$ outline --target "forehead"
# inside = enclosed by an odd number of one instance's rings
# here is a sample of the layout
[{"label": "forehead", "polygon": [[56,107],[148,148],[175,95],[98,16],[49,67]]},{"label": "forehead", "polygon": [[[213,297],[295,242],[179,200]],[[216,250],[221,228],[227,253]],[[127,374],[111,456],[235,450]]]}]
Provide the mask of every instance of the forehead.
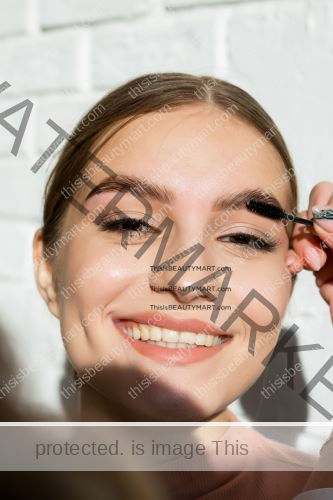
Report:
[{"label": "forehead", "polygon": [[[208,202],[220,194],[240,191],[241,189],[261,186],[269,190],[285,172],[283,161],[268,137],[252,126],[239,119],[235,114],[224,115],[224,122],[221,117],[223,110],[214,106],[201,104],[177,109],[146,114],[134,120],[119,131],[96,153],[97,157],[118,174],[140,177],[164,186],[173,191],[176,198],[191,199],[195,191],[202,191],[201,203]],[[288,205],[290,194],[290,184],[284,181],[274,194],[284,208]],[[94,183],[99,182],[108,177],[103,171],[97,171],[92,179]],[[201,190],[206,185],[206,193]],[[88,192],[90,188],[83,187]]]}]

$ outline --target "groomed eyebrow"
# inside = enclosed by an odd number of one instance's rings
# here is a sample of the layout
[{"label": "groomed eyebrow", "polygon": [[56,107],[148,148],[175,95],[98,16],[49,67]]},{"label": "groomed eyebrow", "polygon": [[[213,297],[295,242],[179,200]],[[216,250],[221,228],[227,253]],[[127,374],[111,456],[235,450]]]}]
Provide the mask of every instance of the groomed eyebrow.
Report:
[{"label": "groomed eyebrow", "polygon": [[272,204],[277,207],[284,209],[279,201],[275,196],[263,191],[259,186],[258,188],[246,189],[240,192],[236,193],[232,193],[228,195],[220,197],[216,199],[213,205],[213,210],[217,210],[222,211],[226,210],[231,207],[241,208],[245,208],[247,203],[251,200],[254,200],[264,202],[268,204]]},{"label": "groomed eyebrow", "polygon": [[[119,175],[115,178],[108,177],[95,186],[86,197],[85,202],[94,196],[106,192],[116,192],[127,191],[164,203],[170,203],[174,202],[176,198],[173,192],[163,186],[150,182],[145,178],[141,178],[134,176]],[[282,209],[281,204],[276,197],[263,191],[259,186],[258,188],[246,189],[237,193],[231,193],[218,197],[213,203],[212,210],[219,211],[224,211],[232,207],[240,209],[246,207],[246,203],[251,200],[256,200],[272,204]]]},{"label": "groomed eyebrow", "polygon": [[93,188],[86,197],[85,202],[92,197],[104,192],[120,192],[128,191],[131,193],[139,195],[158,201],[165,203],[171,203],[176,199],[173,193],[165,187],[149,182],[147,179],[134,176],[119,175],[115,178],[106,178]]}]

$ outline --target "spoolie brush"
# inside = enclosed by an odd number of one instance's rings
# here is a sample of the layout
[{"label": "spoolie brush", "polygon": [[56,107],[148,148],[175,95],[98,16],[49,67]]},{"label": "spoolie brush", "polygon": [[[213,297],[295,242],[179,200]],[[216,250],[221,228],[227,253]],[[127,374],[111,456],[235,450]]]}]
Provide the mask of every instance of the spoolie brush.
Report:
[{"label": "spoolie brush", "polygon": [[267,203],[260,201],[255,200],[251,200],[246,203],[247,209],[259,215],[275,220],[289,220],[287,221],[303,224],[310,227],[313,227],[313,221],[306,219],[284,212],[284,210],[271,203]]}]

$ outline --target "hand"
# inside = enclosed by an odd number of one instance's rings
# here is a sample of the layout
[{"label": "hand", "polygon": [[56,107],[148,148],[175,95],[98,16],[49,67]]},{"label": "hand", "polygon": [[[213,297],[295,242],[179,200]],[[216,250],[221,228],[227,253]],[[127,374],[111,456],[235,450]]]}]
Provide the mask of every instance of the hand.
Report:
[{"label": "hand", "polygon": [[312,219],[314,216],[313,209],[326,210],[332,210],[331,218],[319,219],[314,219],[313,228],[308,228],[301,224],[295,224],[295,226],[292,238],[293,248],[300,258],[294,268],[294,272],[298,272],[304,268],[313,271],[322,298],[326,301],[330,308],[331,317],[333,322],[333,183],[329,182],[319,182],[312,190],[310,194],[308,210],[300,213],[301,217]]}]

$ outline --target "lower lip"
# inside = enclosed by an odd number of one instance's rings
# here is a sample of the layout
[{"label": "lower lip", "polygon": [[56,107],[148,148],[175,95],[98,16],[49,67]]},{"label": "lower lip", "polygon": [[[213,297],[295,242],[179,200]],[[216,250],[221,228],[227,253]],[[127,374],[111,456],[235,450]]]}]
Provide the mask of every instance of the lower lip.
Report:
[{"label": "lower lip", "polygon": [[[202,346],[194,348],[186,348],[171,349],[162,347],[157,345],[149,344],[145,341],[135,340],[127,335],[123,331],[115,322],[116,328],[122,337],[127,339],[131,338],[131,346],[138,352],[144,356],[159,362],[164,363],[175,357],[178,364],[184,365],[203,361],[217,354],[231,343],[233,337],[231,337],[222,344],[212,347],[206,347]],[[186,356],[184,353],[185,350]]]}]

